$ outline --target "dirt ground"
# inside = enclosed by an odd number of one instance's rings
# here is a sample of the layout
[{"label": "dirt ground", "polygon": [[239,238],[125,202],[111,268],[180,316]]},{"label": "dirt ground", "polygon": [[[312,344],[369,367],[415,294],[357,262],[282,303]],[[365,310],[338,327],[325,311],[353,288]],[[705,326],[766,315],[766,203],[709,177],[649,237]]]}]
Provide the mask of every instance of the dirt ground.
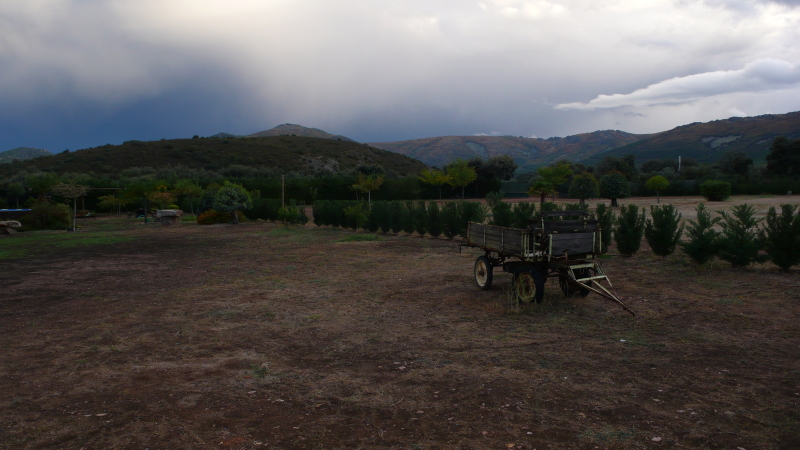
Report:
[{"label": "dirt ground", "polygon": [[[123,219],[101,219],[83,224],[82,232],[1,237],[0,248],[26,248],[0,260],[0,448],[137,449],[313,449],[336,448],[399,449],[800,449],[800,271],[782,273],[769,264],[734,270],[719,262],[699,267],[678,253],[662,260],[644,248],[632,258],[622,258],[613,249],[601,262],[620,294],[639,315],[635,318],[600,297],[564,298],[551,279],[543,305],[514,309],[509,299],[510,275],[497,271],[493,288],[483,292],[474,285],[471,268],[479,253],[444,239],[381,235],[379,241],[341,242],[355,232],[310,226],[286,230],[270,223],[164,227]],[[87,238],[84,245],[70,246],[63,240]],[[753,199],[763,211],[774,199]]]}]

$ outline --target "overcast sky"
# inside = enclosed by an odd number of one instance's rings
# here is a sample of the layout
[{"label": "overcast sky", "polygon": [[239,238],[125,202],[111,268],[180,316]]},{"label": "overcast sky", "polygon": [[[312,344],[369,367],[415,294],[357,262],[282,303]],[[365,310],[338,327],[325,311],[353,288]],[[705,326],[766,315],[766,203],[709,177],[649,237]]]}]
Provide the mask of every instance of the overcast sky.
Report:
[{"label": "overcast sky", "polygon": [[639,133],[662,131],[690,122],[800,110],[800,0],[619,0],[615,1],[409,0],[0,0],[0,151],[24,145],[58,151],[140,139],[180,138],[223,132],[249,134],[289,122],[319,128],[364,142],[389,141],[444,135],[502,134],[547,137],[610,129]]}]

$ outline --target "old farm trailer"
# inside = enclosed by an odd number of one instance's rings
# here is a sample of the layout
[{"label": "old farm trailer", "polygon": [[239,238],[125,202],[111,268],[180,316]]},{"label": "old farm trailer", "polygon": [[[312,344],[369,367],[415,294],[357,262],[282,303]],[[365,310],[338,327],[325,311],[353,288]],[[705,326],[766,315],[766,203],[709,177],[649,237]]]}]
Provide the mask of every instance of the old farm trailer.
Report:
[{"label": "old farm trailer", "polygon": [[511,273],[514,296],[522,303],[539,302],[543,296],[546,278],[558,277],[559,284],[564,294],[585,296],[592,292],[617,303],[632,315],[637,314],[619,298],[595,257],[601,253],[601,233],[597,220],[588,220],[586,211],[559,211],[555,212],[541,212],[526,229],[509,228],[470,222],[466,239],[463,245],[482,249],[486,254],[477,258],[474,267],[474,277],[479,288],[486,290],[492,285],[494,267],[502,267],[503,271]]}]

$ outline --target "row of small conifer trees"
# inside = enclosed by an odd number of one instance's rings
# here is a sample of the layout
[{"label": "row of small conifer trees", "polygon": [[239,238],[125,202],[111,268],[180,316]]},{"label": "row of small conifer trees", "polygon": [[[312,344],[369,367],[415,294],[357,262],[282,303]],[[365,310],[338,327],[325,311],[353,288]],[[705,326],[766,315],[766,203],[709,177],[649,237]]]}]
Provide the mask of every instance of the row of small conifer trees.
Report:
[{"label": "row of small conifer trees", "polygon": [[370,203],[357,201],[317,201],[313,206],[313,222],[319,226],[331,226],[355,229],[363,229],[371,232],[398,233],[404,232],[408,234],[416,233],[422,236],[426,234],[436,238],[442,235],[451,239],[457,236],[465,236],[468,221],[484,222],[488,209],[483,205],[475,202],[457,201],[447,202],[440,206],[437,202],[413,201],[374,201]]},{"label": "row of small conifer trees", "polygon": [[[650,218],[645,218],[645,211],[634,205],[623,206],[618,217],[614,219],[614,239],[620,254],[628,256],[638,252],[643,236],[655,254],[664,257],[673,253],[678,245],[694,261],[701,264],[717,258],[739,267],[770,261],[783,270],[789,270],[792,266],[800,264],[800,215],[797,211],[797,206],[786,204],[780,206],[780,213],[771,206],[765,219],[757,219],[755,208],[746,204],[734,206],[730,212],[719,211],[714,218],[701,202],[696,208],[697,220],[688,220],[688,227],[681,223],[681,215],[672,205],[650,206]],[[681,241],[684,231],[687,241]],[[717,224],[722,230],[716,230]]]}]

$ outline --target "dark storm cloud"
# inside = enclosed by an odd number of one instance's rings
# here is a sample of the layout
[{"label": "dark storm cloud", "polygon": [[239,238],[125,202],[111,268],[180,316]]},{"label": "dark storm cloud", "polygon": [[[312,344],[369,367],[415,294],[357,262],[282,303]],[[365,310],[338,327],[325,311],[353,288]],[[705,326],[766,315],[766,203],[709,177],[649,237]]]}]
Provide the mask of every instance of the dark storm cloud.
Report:
[{"label": "dark storm cloud", "polygon": [[[471,2],[452,0],[278,0],[274,1],[170,0],[33,0],[4,3],[0,11],[0,150],[26,144],[54,149],[84,147],[125,140],[179,137],[220,132],[247,134],[287,122],[316,127],[364,141],[383,141],[436,135],[490,133],[548,136],[590,131],[600,128],[621,128],[631,131],[657,131],[686,122],[727,117],[732,110],[751,113],[799,110],[795,85],[761,72],[756,87],[670,91],[680,106],[653,100],[678,81],[693,82],[703,75],[741,71],[758,61],[781,61],[796,68],[799,10],[767,2],[744,2],[753,10],[745,15],[711,1],[603,1],[487,0]],[[606,96],[625,101],[621,108],[600,107]]]}]

